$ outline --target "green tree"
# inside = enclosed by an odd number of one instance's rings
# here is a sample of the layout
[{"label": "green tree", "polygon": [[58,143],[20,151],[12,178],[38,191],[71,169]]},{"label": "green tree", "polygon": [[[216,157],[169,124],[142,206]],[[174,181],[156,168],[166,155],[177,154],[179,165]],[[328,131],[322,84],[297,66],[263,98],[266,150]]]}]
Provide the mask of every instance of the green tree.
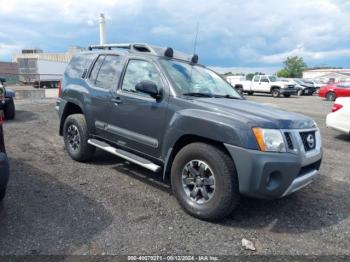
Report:
[{"label": "green tree", "polygon": [[280,77],[302,78],[302,73],[307,67],[306,63],[304,62],[302,57],[294,56],[290,56],[292,57],[287,57],[287,59],[283,62],[284,68],[278,71],[277,74]]},{"label": "green tree", "polygon": [[282,69],[278,71],[277,72],[277,76],[280,77],[285,77],[285,78],[289,77],[289,74],[287,70],[286,69]]}]

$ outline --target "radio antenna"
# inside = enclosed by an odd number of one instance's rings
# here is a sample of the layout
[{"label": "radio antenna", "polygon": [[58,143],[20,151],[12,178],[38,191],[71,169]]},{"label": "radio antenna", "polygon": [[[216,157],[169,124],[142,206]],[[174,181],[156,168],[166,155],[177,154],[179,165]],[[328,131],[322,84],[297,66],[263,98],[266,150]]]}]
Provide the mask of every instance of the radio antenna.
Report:
[{"label": "radio antenna", "polygon": [[198,38],[199,24],[197,21],[196,32],[195,36],[194,45],[193,54],[197,53],[196,52],[197,42]]}]

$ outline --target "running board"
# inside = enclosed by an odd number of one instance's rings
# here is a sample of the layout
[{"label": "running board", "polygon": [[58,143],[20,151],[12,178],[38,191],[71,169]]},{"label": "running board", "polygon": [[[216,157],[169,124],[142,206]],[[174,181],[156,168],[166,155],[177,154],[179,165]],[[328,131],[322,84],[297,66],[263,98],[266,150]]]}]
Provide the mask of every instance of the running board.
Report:
[{"label": "running board", "polygon": [[115,155],[124,159],[128,161],[143,167],[154,172],[156,172],[160,171],[161,167],[144,158],[138,156],[129,152],[113,147],[107,143],[96,139],[90,139],[89,138],[88,143],[96,147]]}]

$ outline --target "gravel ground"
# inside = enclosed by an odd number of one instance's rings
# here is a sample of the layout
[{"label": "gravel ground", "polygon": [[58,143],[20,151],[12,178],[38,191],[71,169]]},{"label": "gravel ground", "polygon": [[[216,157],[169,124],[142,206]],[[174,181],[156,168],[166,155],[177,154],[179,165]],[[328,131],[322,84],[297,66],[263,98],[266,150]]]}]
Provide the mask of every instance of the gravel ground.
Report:
[{"label": "gravel ground", "polygon": [[[248,99],[280,107],[292,111],[303,113],[314,118],[321,129],[324,148],[324,158],[319,179],[299,192],[282,199],[266,201],[243,198],[239,207],[232,216],[221,222],[213,223],[201,221],[184,213],[171,194],[169,182],[162,182],[161,175],[151,173],[111,155],[97,150],[94,162],[84,164],[73,162],[64,151],[62,138],[58,136],[58,118],[54,109],[55,100],[25,101],[17,101],[17,119],[5,123],[6,144],[11,164],[11,177],[6,198],[0,209],[0,255],[9,254],[157,254],[237,255],[254,254],[332,255],[337,254],[350,255],[350,187],[349,172],[350,168],[349,153],[350,137],[325,128],[325,118],[332,104],[315,97],[302,97],[273,99],[267,96],[249,96]],[[251,240],[255,245],[256,251],[243,250],[241,243],[242,237]]]}]

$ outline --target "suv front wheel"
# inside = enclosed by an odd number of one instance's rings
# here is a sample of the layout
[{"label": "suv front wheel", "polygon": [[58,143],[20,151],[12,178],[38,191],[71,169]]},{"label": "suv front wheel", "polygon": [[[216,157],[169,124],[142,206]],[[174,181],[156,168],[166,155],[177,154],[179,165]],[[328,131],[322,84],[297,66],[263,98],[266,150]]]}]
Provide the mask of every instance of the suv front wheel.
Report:
[{"label": "suv front wheel", "polygon": [[232,159],[220,149],[212,145],[203,143],[192,143],[181,149],[175,157],[171,170],[171,183],[174,194],[185,211],[194,216],[206,220],[215,220],[223,218],[232,212],[234,208],[238,205],[240,196],[239,194],[237,174]]},{"label": "suv front wheel", "polygon": [[87,161],[92,158],[95,151],[95,147],[89,144],[88,143],[89,135],[86,122],[84,115],[80,114],[74,114],[68,116],[65,121],[64,125],[63,134],[64,139],[65,147],[69,155],[75,160],[81,162]]}]

